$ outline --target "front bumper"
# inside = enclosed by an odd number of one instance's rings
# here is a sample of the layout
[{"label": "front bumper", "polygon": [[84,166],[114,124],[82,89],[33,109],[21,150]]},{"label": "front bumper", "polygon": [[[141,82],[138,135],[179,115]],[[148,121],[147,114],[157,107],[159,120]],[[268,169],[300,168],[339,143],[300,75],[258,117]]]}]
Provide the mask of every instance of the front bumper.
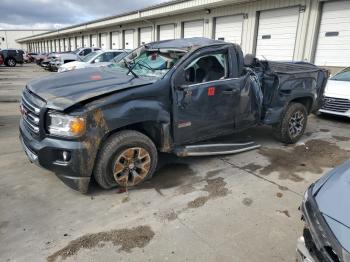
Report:
[{"label": "front bumper", "polygon": [[[55,138],[46,137],[40,140],[32,136],[30,132],[24,127],[22,118],[20,124],[20,140],[24,150],[30,162],[53,172],[69,187],[82,193],[87,193],[91,177],[94,161],[90,161],[95,159],[94,155],[92,155],[91,148],[88,151],[84,142],[63,140]],[[70,157],[66,162],[60,157],[64,151],[68,152]]]},{"label": "front bumper", "polygon": [[62,64],[62,62],[60,61],[52,61],[48,64],[51,64],[48,66],[52,69],[50,70],[54,70],[57,71]]},{"label": "front bumper", "polygon": [[[349,260],[343,260],[344,251],[341,245],[335,236],[325,220],[322,214],[319,210],[317,203],[313,195],[313,185],[309,187],[307,195],[307,199],[304,199],[302,204],[300,208],[302,214],[302,218],[305,223],[305,227],[303,233],[303,243],[298,241],[297,255],[302,254],[301,258],[309,258],[309,260],[311,256],[311,261],[316,262],[338,262],[342,261],[344,262]],[[307,252],[303,249],[303,244],[306,248]]]},{"label": "front bumper", "polygon": [[319,111],[319,112],[329,114],[335,115],[339,116],[348,117],[350,118],[350,110],[346,111],[348,112],[343,112],[345,113],[335,111],[327,110],[321,108]]}]

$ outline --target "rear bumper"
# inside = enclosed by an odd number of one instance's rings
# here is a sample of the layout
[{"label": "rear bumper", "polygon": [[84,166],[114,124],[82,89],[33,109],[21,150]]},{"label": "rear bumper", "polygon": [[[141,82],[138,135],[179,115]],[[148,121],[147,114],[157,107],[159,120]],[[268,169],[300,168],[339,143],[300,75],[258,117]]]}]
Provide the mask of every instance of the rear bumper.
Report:
[{"label": "rear bumper", "polygon": [[[20,125],[20,136],[19,138],[29,161],[41,167],[49,170],[55,173],[57,177],[69,187],[82,193],[87,193],[92,173],[93,164],[90,163],[91,152],[89,152],[83,142],[75,141],[67,141],[54,138],[45,138],[39,141],[30,134],[23,125],[22,119]],[[69,158],[65,161],[61,158],[64,151],[69,153]]]},{"label": "rear bumper", "polygon": [[309,252],[305,244],[305,242],[304,237],[300,237],[297,241],[296,257],[296,261],[299,262],[315,262]]}]

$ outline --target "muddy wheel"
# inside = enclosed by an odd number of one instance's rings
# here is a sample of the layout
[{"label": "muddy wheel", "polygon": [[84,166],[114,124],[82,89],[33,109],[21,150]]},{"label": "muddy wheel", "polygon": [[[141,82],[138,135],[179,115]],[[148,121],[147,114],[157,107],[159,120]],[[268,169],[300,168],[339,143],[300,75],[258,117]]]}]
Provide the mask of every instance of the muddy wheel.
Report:
[{"label": "muddy wheel", "polygon": [[303,134],[306,128],[307,120],[307,112],[306,108],[303,104],[297,103],[291,103],[284,112],[281,119],[279,125],[275,127],[275,135],[277,139],[284,143],[291,144],[296,143],[300,138]]},{"label": "muddy wheel", "polygon": [[126,130],[117,133],[112,136],[104,143],[96,161],[94,172],[94,177],[100,186],[106,189],[117,186],[126,187],[132,187],[150,178],[153,174],[156,168],[157,162],[157,151],[153,142],[145,135],[136,131]]},{"label": "muddy wheel", "polygon": [[8,58],[10,59],[7,59],[6,64],[7,66],[11,67],[15,67],[16,65],[16,60],[12,58]]}]

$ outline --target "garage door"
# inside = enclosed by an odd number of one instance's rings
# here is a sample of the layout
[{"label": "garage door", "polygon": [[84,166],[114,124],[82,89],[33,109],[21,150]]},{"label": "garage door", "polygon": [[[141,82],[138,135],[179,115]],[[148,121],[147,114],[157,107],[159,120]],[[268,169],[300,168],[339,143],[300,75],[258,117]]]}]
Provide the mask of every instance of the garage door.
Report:
[{"label": "garage door", "polygon": [[183,34],[184,38],[197,37],[203,37],[204,33],[204,25],[203,20],[200,20],[196,21],[184,22],[183,27]]},{"label": "garage door", "polygon": [[257,42],[256,54],[258,58],[264,58],[271,60],[293,60],[296,37],[299,15],[299,7],[292,7],[294,8],[289,8],[273,10],[269,11],[262,11],[260,14],[258,31]]},{"label": "garage door", "polygon": [[63,52],[64,50],[64,39],[61,39],[60,42],[60,52]]},{"label": "garage door", "polygon": [[89,35],[85,35],[84,37],[83,35],[83,43],[84,47],[90,47],[90,39]]},{"label": "garage door", "polygon": [[164,40],[175,39],[175,24],[169,24],[167,25],[160,25],[159,28],[159,40]]},{"label": "garage door", "polygon": [[60,40],[56,39],[53,41],[54,45],[54,50],[55,52],[59,52],[60,48],[58,47],[60,46],[59,41]]},{"label": "garage door", "polygon": [[112,49],[120,49],[120,33],[118,32],[112,32],[111,39]]},{"label": "garage door", "polygon": [[107,33],[101,33],[100,36],[100,47],[103,49],[108,49],[109,47],[107,45]]},{"label": "garage door", "polygon": [[340,1],[338,2],[330,2],[324,3],[317,45],[315,59],[315,64],[323,66],[334,66],[345,67],[350,65],[350,1]]},{"label": "garage door", "polygon": [[97,35],[91,35],[91,47],[97,47]]},{"label": "garage door", "polygon": [[69,38],[65,38],[64,41],[65,51],[69,51],[70,50],[69,47]]},{"label": "garage door", "polygon": [[147,27],[145,28],[141,28],[140,31],[140,45],[146,44],[152,42],[152,27]]},{"label": "garage door", "polygon": [[215,19],[215,39],[238,44],[241,44],[242,35],[243,21],[243,16],[241,15],[234,15],[236,16],[231,16],[219,17]]},{"label": "garage door", "polygon": [[124,33],[124,48],[127,49],[134,49],[134,30],[125,30]]},{"label": "garage door", "polygon": [[77,44],[77,48],[81,48],[83,45],[82,41],[82,37],[80,35],[79,38],[78,36],[76,40]]},{"label": "garage door", "polygon": [[70,47],[72,51],[76,49],[75,37],[71,37],[73,38],[70,38]]}]

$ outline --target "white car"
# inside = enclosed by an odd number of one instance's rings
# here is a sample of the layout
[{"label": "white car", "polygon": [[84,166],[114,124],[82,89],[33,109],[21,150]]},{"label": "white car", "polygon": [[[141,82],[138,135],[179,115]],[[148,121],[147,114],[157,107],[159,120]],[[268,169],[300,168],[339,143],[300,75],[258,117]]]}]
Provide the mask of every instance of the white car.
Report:
[{"label": "white car", "polygon": [[341,116],[350,117],[350,67],[348,67],[333,76],[328,80],[325,91],[324,96],[324,102],[322,107],[318,112],[337,115]]},{"label": "white car", "polygon": [[76,61],[71,62],[61,65],[58,70],[59,73],[73,70],[77,69],[81,69],[89,67],[97,67],[109,65],[111,60],[115,58],[117,56],[124,53],[126,51],[122,50],[108,50],[104,51],[100,50],[100,51],[91,52],[91,53],[84,57]]}]

